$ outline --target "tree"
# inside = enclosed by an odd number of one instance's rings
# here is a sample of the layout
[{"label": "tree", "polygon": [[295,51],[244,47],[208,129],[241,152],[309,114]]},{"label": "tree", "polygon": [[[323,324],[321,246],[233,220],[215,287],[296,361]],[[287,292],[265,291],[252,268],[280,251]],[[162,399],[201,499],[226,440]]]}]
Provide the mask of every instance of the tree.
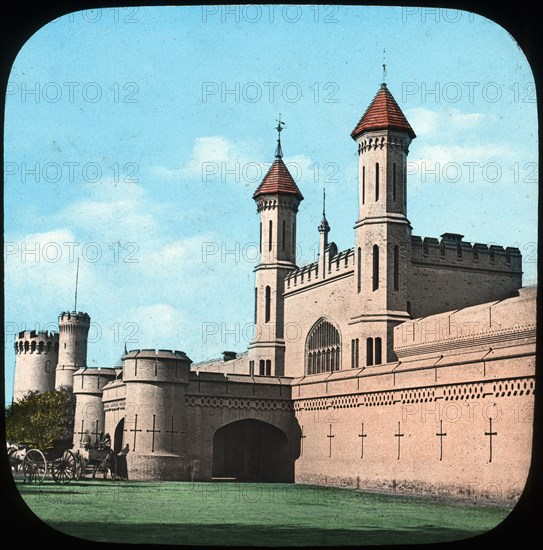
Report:
[{"label": "tree", "polygon": [[58,390],[45,392],[30,392],[20,400],[14,403],[6,409],[6,432],[7,440],[11,442],[23,442],[33,447],[40,448],[46,448],[52,444],[55,439],[71,439],[73,435],[73,426],[75,410],[75,397],[69,390],[62,388]]}]

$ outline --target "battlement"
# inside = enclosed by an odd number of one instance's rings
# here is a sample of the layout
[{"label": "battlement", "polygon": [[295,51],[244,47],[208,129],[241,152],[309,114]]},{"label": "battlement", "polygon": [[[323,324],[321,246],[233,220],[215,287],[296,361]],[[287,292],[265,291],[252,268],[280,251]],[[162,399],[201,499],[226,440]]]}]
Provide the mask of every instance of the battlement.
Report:
[{"label": "battlement", "polygon": [[18,333],[15,339],[14,348],[16,354],[33,353],[42,353],[46,354],[51,353],[58,353],[59,343],[59,335],[57,332],[45,331],[25,330]]},{"label": "battlement", "polygon": [[83,312],[78,312],[74,311],[70,312],[66,311],[59,314],[59,323],[78,322],[84,324],[90,324],[90,317],[87,313]]},{"label": "battlement", "polygon": [[74,393],[100,393],[105,385],[114,380],[115,380],[116,374],[115,370],[110,368],[83,368],[76,371],[73,376],[73,389]]},{"label": "battlement", "polygon": [[139,349],[129,351],[123,358],[123,380],[125,383],[138,382],[150,382],[154,383],[165,382],[180,384],[188,383],[191,360],[183,351],[158,349]]},{"label": "battlement", "polygon": [[128,351],[123,357],[123,361],[136,358],[139,359],[164,359],[183,360],[192,363],[192,362],[188,357],[185,352],[178,350],[170,350],[145,348],[147,349],[137,349]]},{"label": "battlement", "polygon": [[295,269],[288,274],[285,280],[285,293],[302,288],[308,287],[324,280],[326,281],[345,274],[354,269],[355,260],[354,255],[354,247],[338,253],[335,243],[331,243],[327,248],[325,252],[326,260],[326,270],[324,278],[319,272],[319,262],[315,262]]},{"label": "battlement", "polygon": [[453,268],[480,270],[503,271],[520,274],[522,273],[522,257],[519,249],[515,247],[508,247],[504,249],[502,246],[467,242],[462,240],[464,236],[459,234],[451,233],[443,233],[440,240],[435,238],[412,236],[411,244],[412,250],[412,264],[429,265]]}]

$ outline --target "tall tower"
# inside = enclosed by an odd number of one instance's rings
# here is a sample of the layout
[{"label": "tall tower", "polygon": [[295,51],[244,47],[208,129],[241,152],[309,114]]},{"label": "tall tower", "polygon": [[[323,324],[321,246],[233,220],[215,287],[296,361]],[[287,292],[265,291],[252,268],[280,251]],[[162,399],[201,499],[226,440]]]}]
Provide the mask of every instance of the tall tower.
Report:
[{"label": "tall tower", "polygon": [[57,332],[37,331],[22,331],[16,336],[15,345],[16,362],[14,384],[13,401],[19,401],[29,392],[37,391],[41,393],[53,390],[55,386],[55,369],[58,361],[59,337]]},{"label": "tall tower", "polygon": [[255,333],[249,348],[250,370],[259,375],[283,376],[285,348],[284,331],[284,281],[287,274],[296,267],[296,216],[299,205],[303,197],[282,159],[283,155],[280,136],[284,123],[279,120],[277,128],[278,136],[274,162],[258,188],[253,195],[260,218],[260,262],[255,268],[256,277],[255,300]]},{"label": "tall tower", "polygon": [[365,353],[361,363],[369,366],[395,360],[393,351],[392,332],[395,325],[409,319],[407,311],[407,276],[410,265],[411,227],[406,215],[406,167],[409,145],[416,135],[384,82],[372,102],[350,136],[358,143],[359,163],[359,218],[355,225],[356,235],[356,257],[355,312],[351,320],[353,324],[360,323]]},{"label": "tall tower", "polygon": [[62,387],[73,388],[73,376],[76,370],[87,367],[87,346],[88,334],[90,326],[90,317],[87,313],[74,311],[61,313],[59,317],[59,346],[58,363],[56,371],[55,389]]}]

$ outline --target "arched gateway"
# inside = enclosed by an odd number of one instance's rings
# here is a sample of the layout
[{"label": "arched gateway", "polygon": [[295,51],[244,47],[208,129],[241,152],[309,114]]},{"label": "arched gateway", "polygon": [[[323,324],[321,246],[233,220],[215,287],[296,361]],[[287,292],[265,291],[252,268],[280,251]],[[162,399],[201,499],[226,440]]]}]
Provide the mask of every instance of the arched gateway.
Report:
[{"label": "arched gateway", "polygon": [[213,440],[212,478],[231,478],[241,481],[264,482],[294,482],[294,461],[289,455],[287,435],[281,430],[266,422],[252,419],[247,419],[230,423],[222,427],[215,432]]}]

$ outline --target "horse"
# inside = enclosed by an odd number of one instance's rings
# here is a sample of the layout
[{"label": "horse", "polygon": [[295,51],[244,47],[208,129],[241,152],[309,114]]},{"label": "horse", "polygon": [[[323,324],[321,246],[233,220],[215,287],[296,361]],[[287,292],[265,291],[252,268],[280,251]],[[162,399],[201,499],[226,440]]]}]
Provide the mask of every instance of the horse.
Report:
[{"label": "horse", "polygon": [[19,467],[22,463],[27,452],[28,448],[26,445],[21,444],[17,444],[7,443],[7,451],[9,463],[15,472],[18,472]]}]

